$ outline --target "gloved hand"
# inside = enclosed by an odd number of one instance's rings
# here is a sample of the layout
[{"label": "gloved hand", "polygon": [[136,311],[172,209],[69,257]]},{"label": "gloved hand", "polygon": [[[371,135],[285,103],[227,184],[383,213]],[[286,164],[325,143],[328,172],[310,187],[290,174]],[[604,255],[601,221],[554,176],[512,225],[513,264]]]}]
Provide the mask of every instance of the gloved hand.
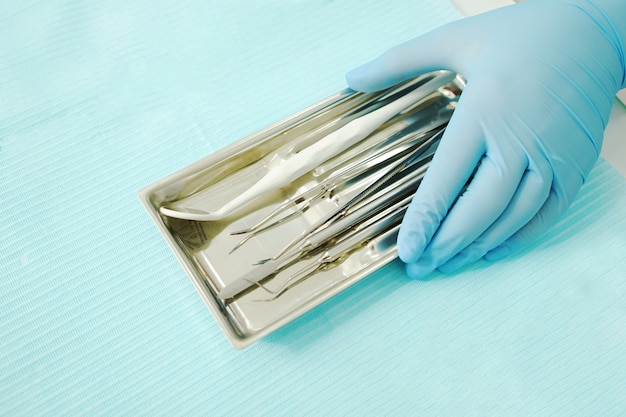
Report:
[{"label": "gloved hand", "polygon": [[[529,0],[525,2],[449,24],[391,49],[376,59],[349,72],[346,76],[349,86],[357,91],[377,91],[427,71],[448,69],[466,76],[467,84],[433,161],[405,216],[398,237],[398,255],[407,265],[408,276],[422,278],[436,269],[451,272],[484,256],[488,260],[498,259],[530,243],[558,220],[570,204],[599,156],[604,131],[616,93],[625,84],[626,0]],[[478,163],[477,172],[464,193],[459,195]]]}]

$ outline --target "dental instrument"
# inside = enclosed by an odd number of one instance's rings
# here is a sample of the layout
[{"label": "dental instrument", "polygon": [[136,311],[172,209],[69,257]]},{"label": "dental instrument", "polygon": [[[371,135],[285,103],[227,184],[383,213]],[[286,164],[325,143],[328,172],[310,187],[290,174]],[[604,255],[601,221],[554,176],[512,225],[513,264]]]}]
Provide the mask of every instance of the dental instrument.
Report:
[{"label": "dental instrument", "polygon": [[452,74],[446,73],[429,81],[403,96],[392,102],[371,112],[351,121],[323,138],[270,168],[264,176],[240,195],[213,212],[207,212],[196,209],[175,209],[164,206],[160,207],[160,214],[170,217],[196,221],[218,221],[241,210],[256,199],[264,194],[289,184],[306,173],[317,167],[323,162],[345,150],[367,137],[383,124],[394,116],[430,94],[433,90],[449,83],[456,77]]},{"label": "dental instrument", "polygon": [[428,167],[428,163],[417,169],[404,171],[405,176],[391,183],[378,194],[374,195],[369,203],[365,204],[327,227],[309,234],[301,241],[299,246],[282,256],[257,262],[258,268],[254,268],[249,273],[226,285],[219,293],[220,298],[225,299],[231,298],[254,283],[264,279],[295,263],[299,262],[308,258],[320,248],[334,245],[338,242],[353,234],[378,223],[399,212],[403,212],[411,201],[414,191],[419,185]]},{"label": "dental instrument", "polygon": [[[259,280],[254,284],[270,294],[270,297],[263,299],[253,299],[252,302],[269,302],[274,300],[281,296],[292,287],[322,271],[326,271],[337,267],[347,260],[352,254],[363,247],[368,245],[373,239],[386,239],[388,235],[395,235],[399,229],[406,206],[403,210],[398,212],[393,215],[386,218],[381,222],[373,224],[357,233],[352,235],[345,240],[328,247],[315,261],[298,272],[293,274],[277,289],[271,290]],[[331,283],[331,286],[339,284],[340,280]],[[317,291],[324,291],[328,288],[322,288]]]},{"label": "dental instrument", "polygon": [[309,229],[293,240],[272,257],[257,261],[257,263],[264,263],[270,260],[275,260],[279,258],[307,237],[327,226],[335,220],[345,215],[349,210],[381,189],[387,186],[392,179],[403,170],[412,165],[414,165],[433,155],[443,134],[444,130],[440,130],[425,142],[417,146],[415,150],[406,157],[401,159],[393,165],[370,185],[365,189],[354,196],[334,210],[321,218]]},{"label": "dental instrument", "polygon": [[[311,241],[299,251],[294,251],[283,260],[272,260],[252,270],[230,285],[226,287],[219,293],[219,297],[224,300],[232,299],[253,286],[260,287],[276,296],[276,293],[282,293],[284,288],[295,281],[302,281],[313,271],[319,270],[322,265],[328,264],[329,260],[336,260],[347,255],[349,249],[384,232],[389,228],[400,222],[403,214],[410,202],[410,195],[362,223],[353,225],[351,229],[343,229],[333,236],[329,236],[316,242]],[[263,282],[299,263],[308,264],[291,275],[275,290],[270,290]],[[311,264],[309,260],[316,255],[320,255]]]},{"label": "dental instrument", "polygon": [[[228,253],[231,254],[257,234],[276,226],[288,220],[297,214],[306,212],[312,203],[320,199],[325,195],[335,194],[342,189],[344,189],[358,177],[367,173],[373,173],[381,169],[388,168],[388,164],[395,161],[404,155],[414,147],[430,139],[434,135],[433,131],[419,131],[383,144],[374,154],[366,156],[359,154],[347,160],[340,160],[324,181],[292,198],[286,201],[255,224],[245,229],[231,232],[231,235],[248,234]],[[291,209],[292,211],[269,223],[273,218]],[[437,132],[443,128],[438,126]]]}]

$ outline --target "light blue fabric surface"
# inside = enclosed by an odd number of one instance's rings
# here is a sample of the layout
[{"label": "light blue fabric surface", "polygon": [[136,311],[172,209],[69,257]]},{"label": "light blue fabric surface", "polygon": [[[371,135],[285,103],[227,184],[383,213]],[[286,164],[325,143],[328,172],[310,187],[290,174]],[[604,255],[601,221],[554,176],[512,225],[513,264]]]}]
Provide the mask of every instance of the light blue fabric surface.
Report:
[{"label": "light blue fabric surface", "polygon": [[343,72],[393,45],[460,16],[449,3],[432,1],[256,1],[193,2],[4,2],[0,11],[0,391],[0,415],[423,415],[617,416],[626,414],[626,181],[602,161],[563,220],[532,249],[495,264],[479,263],[448,280],[436,275],[428,282],[408,282],[399,263],[390,265],[243,352],[230,346],[137,199],[137,190],[202,157],[344,87]]}]

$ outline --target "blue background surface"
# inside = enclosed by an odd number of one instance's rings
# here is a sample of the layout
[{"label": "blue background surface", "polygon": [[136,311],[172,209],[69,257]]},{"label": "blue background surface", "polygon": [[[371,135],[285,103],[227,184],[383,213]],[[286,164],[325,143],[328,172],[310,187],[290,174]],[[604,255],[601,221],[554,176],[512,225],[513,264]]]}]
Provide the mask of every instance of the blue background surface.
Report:
[{"label": "blue background surface", "polygon": [[461,17],[451,4],[436,1],[240,0],[233,1],[135,2],[32,1],[2,2],[0,17],[0,341],[0,416],[64,415],[556,415],[625,415],[626,407],[626,181],[602,161],[564,219],[530,250],[491,265],[480,261],[457,275],[420,282],[406,280],[401,263],[393,263],[248,349],[238,352],[230,346],[139,202],[136,191],[218,149],[345,87],[343,73],[399,42]]}]

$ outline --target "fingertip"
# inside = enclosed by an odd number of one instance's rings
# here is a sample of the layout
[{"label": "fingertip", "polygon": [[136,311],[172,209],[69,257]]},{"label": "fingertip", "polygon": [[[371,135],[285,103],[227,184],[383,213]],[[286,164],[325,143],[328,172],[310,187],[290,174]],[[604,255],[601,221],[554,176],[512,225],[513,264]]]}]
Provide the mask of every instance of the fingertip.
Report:
[{"label": "fingertip", "polygon": [[447,69],[457,72],[449,63],[448,55],[454,55],[454,51],[448,48],[450,36],[441,36],[448,32],[439,27],[439,29],[390,48],[374,59],[347,72],[345,78],[350,88],[356,91],[367,92],[379,91],[422,74],[436,70]]},{"label": "fingertip", "polygon": [[369,86],[367,74],[368,70],[368,64],[363,64],[349,71],[345,74],[345,78],[348,85],[352,90],[358,91],[369,92]]},{"label": "fingertip", "polygon": [[408,277],[415,280],[424,280],[428,278],[430,274],[434,272],[435,268],[429,266],[423,265],[416,263],[410,263],[412,264],[407,264],[405,269]]},{"label": "fingertip", "polygon": [[510,255],[513,251],[511,247],[505,244],[504,244],[486,253],[483,257],[486,260],[490,262],[494,262],[502,259]]},{"label": "fingertip", "polygon": [[398,255],[401,260],[406,263],[409,264],[415,263],[423,253],[426,245],[425,241],[424,234],[413,230],[406,230],[406,228],[401,228],[398,237],[397,243]]},{"label": "fingertip", "polygon": [[446,262],[438,267],[437,269],[441,272],[445,274],[449,274],[454,273],[458,271],[470,263],[474,260],[471,256],[465,253],[459,253],[451,259]]},{"label": "fingertip", "polygon": [[380,58],[374,60],[361,65],[351,70],[345,74],[345,78],[348,85],[352,90],[363,92],[373,92],[381,90],[395,84],[395,81],[388,78],[382,70],[379,62]]}]

